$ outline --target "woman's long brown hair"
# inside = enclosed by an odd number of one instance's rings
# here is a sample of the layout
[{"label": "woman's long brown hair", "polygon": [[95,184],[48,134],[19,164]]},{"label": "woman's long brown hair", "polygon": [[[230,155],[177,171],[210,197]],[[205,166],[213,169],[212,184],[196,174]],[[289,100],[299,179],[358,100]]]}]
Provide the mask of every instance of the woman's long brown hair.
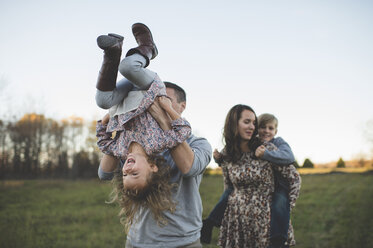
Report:
[{"label": "woman's long brown hair", "polygon": [[246,105],[239,104],[232,107],[228,113],[226,117],[223,134],[223,141],[225,145],[223,155],[223,159],[228,162],[237,162],[241,158],[242,154],[241,147],[240,149],[241,138],[238,131],[238,122],[241,117],[241,115],[244,110],[248,110],[254,113],[255,117],[255,129],[251,139],[248,144],[250,151],[255,151],[258,146],[260,145],[260,141],[257,137],[258,131],[258,127],[256,114],[252,108]]}]

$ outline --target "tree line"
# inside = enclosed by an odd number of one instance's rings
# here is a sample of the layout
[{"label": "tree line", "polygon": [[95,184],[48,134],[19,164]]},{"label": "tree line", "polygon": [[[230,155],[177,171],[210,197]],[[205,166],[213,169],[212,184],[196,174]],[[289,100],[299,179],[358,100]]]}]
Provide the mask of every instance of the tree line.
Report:
[{"label": "tree line", "polygon": [[50,118],[46,118],[43,114],[29,113],[16,120],[0,120],[0,179],[24,179],[47,178],[92,178],[97,177],[97,173],[100,157],[100,152],[97,147],[96,142],[95,121],[87,123],[80,117],[72,117],[57,121]]}]

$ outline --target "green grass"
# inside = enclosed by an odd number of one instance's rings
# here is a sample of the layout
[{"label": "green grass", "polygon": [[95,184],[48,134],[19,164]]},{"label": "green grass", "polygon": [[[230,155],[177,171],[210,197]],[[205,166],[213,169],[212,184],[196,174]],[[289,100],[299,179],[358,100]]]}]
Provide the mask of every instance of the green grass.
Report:
[{"label": "green grass", "polygon": [[60,181],[25,181],[23,185],[5,186],[3,182],[1,186],[0,203],[0,247],[62,247],[123,247],[124,237],[121,233],[122,228],[117,218],[118,208],[114,203],[110,205],[105,203],[110,192],[110,183],[101,183],[95,180],[89,181]]},{"label": "green grass", "polygon": [[[110,183],[93,180],[87,181],[40,180],[36,181],[0,181],[0,248],[15,247],[124,247],[125,237],[117,216],[119,209],[115,204],[110,205],[105,203],[111,190]],[[329,247],[333,248],[356,247],[373,247],[373,173],[363,174],[341,174],[307,175],[302,176],[302,183],[301,194],[292,215],[292,220],[298,247]],[[223,190],[222,176],[204,176],[200,190],[204,207],[203,218],[206,218],[218,200]],[[203,247],[216,247],[219,229],[214,229],[212,244]]]}]

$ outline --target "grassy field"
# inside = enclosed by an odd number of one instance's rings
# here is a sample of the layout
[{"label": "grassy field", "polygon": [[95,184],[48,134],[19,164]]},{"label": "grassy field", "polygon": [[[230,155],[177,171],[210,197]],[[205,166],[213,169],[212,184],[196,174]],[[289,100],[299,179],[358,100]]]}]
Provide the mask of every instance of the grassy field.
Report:
[{"label": "grassy field", "polygon": [[[117,206],[105,204],[111,189],[110,183],[95,181],[56,181],[40,180],[38,181],[0,181],[0,247],[4,248],[13,247],[36,247],[40,248],[61,247],[124,247],[125,238],[118,220],[117,215],[119,210]],[[315,247],[356,248],[373,247],[373,173],[355,174],[337,174],[304,175],[300,197],[293,212],[292,217],[298,247]],[[222,177],[218,176],[205,176],[200,189],[204,207],[203,217],[205,218],[218,200],[222,191]],[[203,247],[216,247],[218,229],[215,227],[212,244]]]}]

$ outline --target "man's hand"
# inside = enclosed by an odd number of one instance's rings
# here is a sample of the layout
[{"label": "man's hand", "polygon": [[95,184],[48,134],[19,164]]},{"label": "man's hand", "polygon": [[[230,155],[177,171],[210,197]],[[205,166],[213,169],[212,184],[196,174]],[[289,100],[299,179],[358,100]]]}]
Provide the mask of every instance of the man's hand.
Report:
[{"label": "man's hand", "polygon": [[255,152],[255,156],[259,158],[261,158],[263,156],[266,149],[265,146],[262,145],[258,147]]},{"label": "man's hand", "polygon": [[107,172],[112,172],[117,168],[118,168],[119,163],[119,159],[116,158],[112,156],[104,154],[102,158],[100,164],[100,168],[101,166],[102,171]]}]

